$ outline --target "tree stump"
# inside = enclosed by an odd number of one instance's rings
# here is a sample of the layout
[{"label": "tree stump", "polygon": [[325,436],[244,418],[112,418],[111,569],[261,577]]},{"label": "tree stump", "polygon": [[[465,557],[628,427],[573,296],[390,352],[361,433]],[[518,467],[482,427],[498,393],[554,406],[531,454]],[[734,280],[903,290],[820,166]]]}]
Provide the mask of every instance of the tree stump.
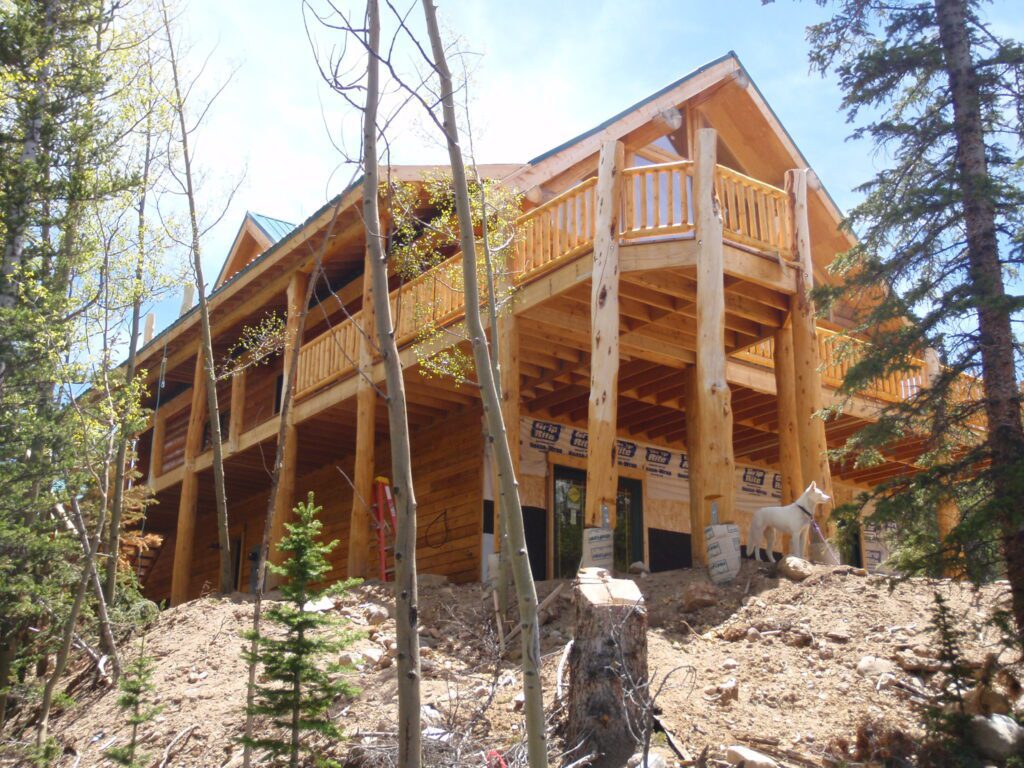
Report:
[{"label": "tree stump", "polygon": [[583,746],[569,758],[574,759],[595,751],[599,756],[593,764],[597,768],[623,765],[632,754],[641,736],[647,690],[647,614],[642,595],[633,581],[612,578],[607,570],[597,568],[583,568],[579,572],[574,591],[576,611],[575,637],[569,658],[570,685],[568,699],[567,745],[574,747],[582,742]]}]

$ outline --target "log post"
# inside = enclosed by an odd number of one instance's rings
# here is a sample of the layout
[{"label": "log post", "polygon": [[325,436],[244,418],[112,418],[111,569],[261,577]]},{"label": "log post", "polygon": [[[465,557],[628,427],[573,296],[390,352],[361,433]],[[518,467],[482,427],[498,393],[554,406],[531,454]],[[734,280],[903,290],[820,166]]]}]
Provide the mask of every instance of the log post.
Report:
[{"label": "log post", "polygon": [[[723,221],[714,186],[717,157],[717,134],[712,128],[697,131],[694,170],[694,199],[696,236],[698,245],[697,266],[697,339],[696,362],[692,379],[693,420],[697,421],[696,440],[690,456],[699,455],[701,464],[696,485],[691,480],[691,508],[696,505],[701,528],[699,561],[703,561],[703,527],[711,523],[711,504],[717,502],[720,522],[734,521],[734,499],[735,467],[733,453],[733,421],[730,392],[726,375]],[[695,549],[699,543],[692,538]]]},{"label": "log post", "polygon": [[357,405],[355,454],[353,476],[353,497],[351,510],[347,562],[347,577],[366,578],[368,571],[368,557],[370,541],[372,499],[375,459],[376,393],[372,378],[372,370],[374,355],[373,335],[376,327],[372,296],[372,274],[369,249],[367,250],[364,268],[362,306],[360,323],[362,331],[359,343],[359,378],[357,384],[356,401]]},{"label": "log post", "polygon": [[187,601],[190,593],[191,569],[197,511],[199,478],[195,468],[195,459],[201,451],[207,415],[206,378],[202,354],[197,352],[192,393],[191,407],[184,451],[184,470],[179,502],[172,573],[170,604],[175,606]]},{"label": "log post", "polygon": [[587,528],[614,527],[618,483],[616,447],[617,396],[619,356],[619,215],[624,157],[624,148],[622,142],[606,142],[600,152],[596,193],[596,216],[591,306],[591,378],[588,411],[588,446],[585,524]]},{"label": "log post", "polygon": [[[287,408],[285,447],[275,502],[275,509],[269,544],[268,558],[271,563],[279,566],[283,561],[283,553],[279,552],[277,545],[283,537],[286,523],[291,520],[291,512],[296,500],[296,484],[298,445],[298,432],[294,422],[295,408]],[[301,345],[301,340],[298,336],[298,326],[310,276],[307,272],[297,271],[292,274],[287,290],[287,315],[283,359],[288,360],[295,345]],[[289,390],[289,368],[285,365],[282,384],[282,398]],[[267,578],[268,587],[273,587],[280,581],[270,573]]]},{"label": "log post", "polygon": [[[833,493],[824,420],[818,414],[823,407],[822,385],[819,369],[820,361],[815,309],[810,294],[813,287],[813,265],[811,255],[807,195],[807,169],[787,170],[785,183],[788,195],[793,241],[792,249],[797,259],[797,289],[791,306],[795,389],[797,413],[797,432],[800,451],[803,483],[815,482],[830,497]],[[819,505],[815,513],[815,517],[821,530],[828,536],[829,505]]]},{"label": "log post", "polygon": [[642,595],[633,581],[612,579],[606,569],[582,568],[575,586],[575,635],[569,656],[568,745],[583,744],[574,759],[595,750],[599,755],[593,766],[620,766],[625,764],[637,745],[630,728],[637,732],[645,714],[638,704],[644,697],[648,675],[647,662],[647,614]]},{"label": "log post", "polygon": [[[519,363],[520,347],[518,324],[514,312],[510,308],[498,316],[496,339],[496,345],[499,367],[503,420],[506,428],[513,465],[517,473],[520,469],[520,420],[521,416]],[[501,499],[496,469],[494,480],[494,548],[496,552],[500,551],[500,517],[505,514],[505,505]]]},{"label": "log post", "polygon": [[949,561],[949,553],[946,548],[946,541],[954,529],[959,525],[961,514],[958,504],[952,497],[945,497],[938,506],[936,512],[940,545],[945,559],[944,574],[947,578],[957,578],[964,575],[963,567]]},{"label": "log post", "polygon": [[237,451],[240,437],[244,427],[244,416],[247,376],[246,369],[243,367],[232,373],[230,403],[230,412],[228,434],[228,452],[233,453]]},{"label": "log post", "polygon": [[777,405],[779,448],[779,467],[782,478],[782,504],[791,504],[803,493],[804,488],[797,423],[797,411],[792,326],[788,322],[776,332],[774,342],[774,371],[777,394]]},{"label": "log post", "polygon": [[154,414],[153,436],[151,443],[152,447],[149,462],[147,485],[153,487],[156,478],[163,474],[163,468],[166,428],[166,416],[159,407]]},{"label": "log post", "polygon": [[696,373],[695,368],[691,366],[684,371],[684,406],[686,417],[686,433],[687,459],[689,471],[689,495],[691,548],[691,560],[693,566],[706,565],[706,551],[705,528],[710,522],[704,518],[703,505],[697,501],[703,498],[705,491],[703,472],[703,456],[700,437],[700,425],[697,416],[698,411]]}]

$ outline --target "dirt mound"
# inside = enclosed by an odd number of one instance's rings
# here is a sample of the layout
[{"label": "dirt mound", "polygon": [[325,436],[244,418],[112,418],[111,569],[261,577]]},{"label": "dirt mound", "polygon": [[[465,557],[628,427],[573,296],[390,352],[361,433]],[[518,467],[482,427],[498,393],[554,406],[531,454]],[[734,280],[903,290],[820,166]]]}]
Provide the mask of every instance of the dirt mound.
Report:
[{"label": "dirt mound", "polygon": [[[952,582],[912,579],[893,587],[881,577],[859,575],[851,569],[819,569],[802,583],[777,580],[768,567],[746,563],[740,577],[725,589],[700,590],[704,607],[694,607],[694,584],[707,584],[700,570],[660,573],[637,581],[649,606],[649,667],[656,678],[676,669],[659,701],[664,726],[695,756],[707,745],[716,756],[728,745],[742,743],[813,757],[835,736],[852,736],[865,716],[913,731],[918,718],[913,706],[927,697],[937,665],[929,652],[932,593],[941,592],[960,621],[969,657],[980,661],[995,641],[995,631],[984,627],[1005,585],[975,590]],[[146,652],[156,660],[154,683],[162,714],[142,731],[143,749],[158,760],[177,737],[168,766],[206,768],[239,764],[246,671],[240,655],[253,606],[245,595],[205,599],[163,612],[146,634]],[[473,733],[473,752],[463,755],[465,765],[485,765],[482,749],[504,750],[521,739],[520,686],[515,658],[518,641],[500,664],[493,610],[483,586],[453,586],[429,580],[421,588],[424,726],[429,728],[426,742],[448,743],[448,733]],[[394,733],[397,704],[390,588],[368,582],[339,599],[334,609],[365,634],[347,655],[362,693],[339,709],[339,721],[351,738],[335,748],[339,757],[358,745],[365,753],[387,746]],[[116,708],[116,691],[100,690],[86,696],[56,719],[53,732],[67,748],[61,766],[103,766],[103,750],[128,738],[123,714]],[[565,584],[551,604],[542,634],[546,702],[554,703],[559,659],[572,631],[571,585]],[[537,585],[542,599],[559,585],[555,581]]]}]

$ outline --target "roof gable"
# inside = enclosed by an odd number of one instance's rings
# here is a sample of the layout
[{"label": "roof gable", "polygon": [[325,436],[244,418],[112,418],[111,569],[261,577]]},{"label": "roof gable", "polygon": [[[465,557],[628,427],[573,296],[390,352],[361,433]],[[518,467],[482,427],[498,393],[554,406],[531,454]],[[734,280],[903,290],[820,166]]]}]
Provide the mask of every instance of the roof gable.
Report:
[{"label": "roof gable", "polygon": [[294,230],[295,225],[269,216],[247,212],[244,218],[214,285],[215,290],[221,285]]}]

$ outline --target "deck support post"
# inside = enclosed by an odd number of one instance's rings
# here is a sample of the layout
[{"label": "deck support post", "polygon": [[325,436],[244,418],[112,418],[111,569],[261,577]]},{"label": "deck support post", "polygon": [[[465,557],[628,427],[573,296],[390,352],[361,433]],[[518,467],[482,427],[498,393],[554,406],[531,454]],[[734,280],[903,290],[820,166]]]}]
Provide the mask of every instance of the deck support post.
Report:
[{"label": "deck support post", "polygon": [[946,548],[945,542],[955,528],[960,524],[961,512],[957,503],[952,497],[945,497],[938,506],[936,512],[940,545],[945,559],[944,574],[947,578],[957,578],[964,575],[963,569],[949,560],[949,554]]},{"label": "deck support post", "polygon": [[153,488],[156,478],[163,473],[163,467],[166,433],[166,416],[158,407],[153,416],[153,433],[149,463],[147,485]]},{"label": "deck support post", "polygon": [[733,451],[733,418],[726,372],[723,222],[714,184],[717,155],[717,133],[712,129],[699,129],[696,136],[694,172],[694,199],[696,239],[698,243],[696,317],[697,326],[696,361],[687,398],[694,412],[687,419],[687,432],[692,422],[697,427],[690,441],[691,466],[697,457],[698,469],[695,475],[691,472],[691,543],[694,563],[705,560],[704,527],[711,523],[711,505],[717,502],[720,522],[731,522],[734,518],[735,465]]},{"label": "deck support post", "polygon": [[228,432],[227,451],[230,455],[237,451],[241,434],[244,427],[244,415],[246,388],[247,380],[245,367],[242,367],[232,373],[231,385],[229,427]]},{"label": "deck support post", "polygon": [[[936,509],[936,514],[940,546],[944,555],[948,556],[945,546],[946,539],[960,523],[961,514],[958,504],[954,498],[947,496],[941,500]],[[942,366],[939,354],[934,348],[927,348],[924,353],[924,377],[923,386],[932,388],[942,373]],[[944,575],[949,578],[955,578],[962,575],[962,570],[951,563],[947,562],[944,568]]]},{"label": "deck support post", "polygon": [[[823,407],[822,385],[819,371],[820,359],[815,310],[811,296],[814,281],[808,217],[807,186],[808,169],[787,170],[785,184],[789,200],[789,212],[793,237],[792,249],[797,259],[797,289],[792,301],[792,328],[795,390],[797,413],[797,431],[803,477],[801,482],[808,484],[813,481],[829,496],[833,495],[832,482],[824,420],[818,415]],[[828,536],[829,505],[820,505],[815,513],[816,520],[823,533]]]},{"label": "deck support post", "polygon": [[189,597],[191,580],[191,570],[197,512],[199,478],[195,466],[195,459],[201,451],[205,425],[207,421],[207,403],[206,390],[207,382],[202,354],[196,354],[190,414],[184,450],[184,471],[180,494],[172,572],[170,604],[175,606],[187,601]]},{"label": "deck support post", "polygon": [[[276,547],[283,537],[286,523],[290,521],[292,508],[295,502],[298,446],[298,433],[294,419],[295,408],[287,408],[285,446],[275,502],[275,510],[269,543],[268,560],[277,566],[283,562],[283,556]],[[310,276],[307,272],[297,271],[292,274],[287,289],[287,314],[283,355],[285,362],[282,385],[282,399],[289,389],[289,367],[287,363],[294,347],[302,344],[298,336],[299,322]],[[267,583],[271,587],[280,582],[272,574],[268,574]]]},{"label": "deck support post", "polygon": [[[600,150],[596,191],[596,215],[591,305],[591,377],[588,410],[588,446],[585,524],[586,528],[615,527],[615,522],[618,478],[616,448],[618,374],[619,364],[619,226],[620,194],[624,164],[624,146],[620,141],[604,143]],[[583,561],[582,566],[593,565]]]},{"label": "deck support post", "polygon": [[367,578],[368,571],[372,497],[375,462],[376,392],[372,379],[372,369],[374,354],[375,319],[372,296],[372,273],[369,248],[367,250],[364,264],[362,307],[362,326],[359,341],[359,378],[357,383],[356,400],[357,411],[354,467],[352,480],[353,484],[353,496],[350,520],[347,560],[347,577]]},{"label": "deck support post", "polygon": [[684,388],[683,401],[686,419],[686,446],[689,482],[690,512],[691,558],[693,566],[706,565],[705,527],[708,523],[703,516],[703,505],[696,500],[703,498],[704,491],[703,460],[702,447],[700,438],[699,407],[697,400],[698,387],[695,368],[691,365],[683,372]]},{"label": "deck support post", "polygon": [[[495,346],[498,360],[501,392],[501,408],[508,438],[513,465],[517,473],[520,471],[520,384],[519,367],[520,345],[518,324],[511,308],[507,308],[504,312],[499,312],[495,337]],[[499,553],[501,546],[501,516],[505,514],[505,504],[501,496],[495,468],[494,490],[495,500],[494,539],[494,550]]]},{"label": "deck support post", "polygon": [[774,374],[776,383],[779,449],[779,467],[782,478],[782,504],[791,504],[803,493],[804,487],[797,422],[797,410],[792,325],[788,322],[776,332],[774,342]]}]

